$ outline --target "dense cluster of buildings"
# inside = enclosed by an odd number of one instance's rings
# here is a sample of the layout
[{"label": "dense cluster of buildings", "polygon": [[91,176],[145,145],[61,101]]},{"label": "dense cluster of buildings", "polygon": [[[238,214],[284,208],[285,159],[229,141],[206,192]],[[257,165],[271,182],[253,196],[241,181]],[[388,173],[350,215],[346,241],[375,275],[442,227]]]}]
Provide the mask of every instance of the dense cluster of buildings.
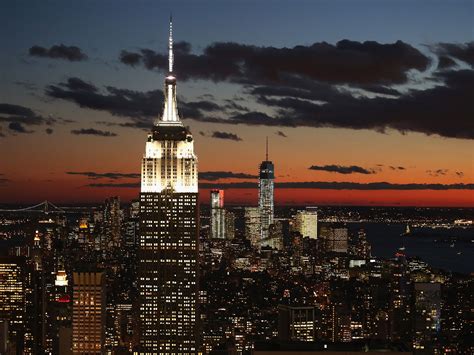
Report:
[{"label": "dense cluster of buildings", "polygon": [[[280,247],[256,246],[251,242],[261,230],[247,225],[249,211],[247,207],[221,207],[234,216],[232,231],[216,238],[212,228],[212,206],[203,206],[199,218],[200,224],[197,257],[196,300],[194,305],[181,290],[150,300],[146,296],[164,288],[158,282],[163,276],[146,276],[157,269],[140,270],[141,245],[137,204],[118,205],[118,220],[104,218],[111,208],[109,198],[101,208],[91,207],[72,214],[12,214],[2,217],[2,231],[13,236],[21,229],[27,238],[4,249],[0,261],[0,346],[3,353],[16,354],[144,353],[144,345],[162,338],[149,335],[153,331],[178,339],[174,327],[184,327],[177,322],[189,322],[195,326],[183,340],[195,335],[194,352],[221,354],[265,353],[269,351],[322,351],[329,350],[360,351],[364,349],[421,353],[467,353],[472,350],[469,313],[472,307],[472,276],[434,270],[420,260],[407,258],[401,250],[389,259],[374,258],[365,232],[339,222],[314,222],[314,208],[277,210],[274,220],[281,224]],[[173,272],[168,287],[179,287],[174,283],[185,277],[177,265],[159,268]],[[104,242],[118,227],[119,232],[118,245]],[[181,314],[165,315],[160,308],[163,304],[170,311],[182,309]],[[169,245],[162,245],[170,257],[174,254]],[[180,301],[183,307],[172,306]],[[258,224],[258,214],[252,223]],[[150,353],[167,353],[154,350]]]},{"label": "dense cluster of buildings", "polygon": [[55,213],[36,214],[8,213],[2,216],[0,230],[5,243],[0,259],[0,354],[19,354],[289,354],[295,351],[314,353],[329,351],[359,352],[468,353],[474,350],[470,337],[470,312],[472,308],[472,277],[434,271],[418,259],[407,259],[401,250],[392,258],[383,260],[373,257],[364,230],[353,230],[339,221],[318,221],[318,210],[313,206],[276,214],[274,203],[274,165],[267,154],[259,169],[259,195],[257,207],[225,207],[223,190],[211,190],[209,208],[199,211],[197,158],[192,135],[179,118],[176,99],[176,78],[173,72],[172,28],[170,23],[169,54],[169,72],[165,80],[163,113],[148,136],[141,167],[141,192],[138,200],[124,206],[118,197],[109,197],[102,206]]}]

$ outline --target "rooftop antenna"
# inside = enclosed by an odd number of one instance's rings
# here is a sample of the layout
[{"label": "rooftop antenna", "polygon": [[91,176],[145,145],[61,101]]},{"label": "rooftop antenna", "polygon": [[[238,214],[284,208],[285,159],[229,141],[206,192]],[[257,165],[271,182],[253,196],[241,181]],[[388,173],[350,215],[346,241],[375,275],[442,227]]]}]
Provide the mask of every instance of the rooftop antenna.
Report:
[{"label": "rooftop antenna", "polygon": [[169,27],[169,41],[168,45],[169,53],[169,73],[172,73],[173,71],[173,64],[174,60],[173,49],[173,42],[172,23],[172,14],[170,14]]},{"label": "rooftop antenna", "polygon": [[268,135],[266,138],[266,161],[268,161]]}]

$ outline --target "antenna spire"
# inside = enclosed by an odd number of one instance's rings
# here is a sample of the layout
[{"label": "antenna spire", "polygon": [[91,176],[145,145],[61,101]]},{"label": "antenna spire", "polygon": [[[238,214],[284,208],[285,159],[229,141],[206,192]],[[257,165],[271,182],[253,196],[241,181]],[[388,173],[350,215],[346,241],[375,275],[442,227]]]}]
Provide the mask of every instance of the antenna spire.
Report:
[{"label": "antenna spire", "polygon": [[266,138],[266,161],[268,161],[268,135]]},{"label": "antenna spire", "polygon": [[173,64],[174,60],[173,49],[173,42],[172,23],[172,14],[170,14],[169,27],[169,41],[168,45],[169,53],[169,73],[172,73],[173,71]]}]

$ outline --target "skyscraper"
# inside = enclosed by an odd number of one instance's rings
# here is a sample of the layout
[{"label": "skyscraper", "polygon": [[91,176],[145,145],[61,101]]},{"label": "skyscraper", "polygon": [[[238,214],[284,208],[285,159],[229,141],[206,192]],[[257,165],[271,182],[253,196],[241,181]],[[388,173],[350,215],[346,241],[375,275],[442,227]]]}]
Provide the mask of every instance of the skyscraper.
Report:
[{"label": "skyscraper", "polygon": [[249,240],[252,247],[256,248],[260,248],[260,234],[261,230],[260,225],[260,213],[259,208],[255,207],[246,207],[244,212],[245,226],[245,235],[247,240]]},{"label": "skyscraper", "polygon": [[169,72],[165,79],[163,115],[155,122],[146,142],[146,150],[142,161],[140,207],[140,227],[138,260],[138,274],[140,329],[140,353],[181,354],[192,354],[197,352],[196,335],[196,306],[198,291],[197,283],[198,235],[198,185],[197,158],[194,153],[193,138],[190,132],[185,128],[178,115],[176,93],[176,77],[173,71],[173,53],[172,24],[170,20],[169,47]]},{"label": "skyscraper", "polygon": [[9,342],[13,344],[14,348],[17,353],[28,353],[24,348],[24,344],[26,313],[26,301],[25,297],[26,285],[26,261],[24,257],[12,256],[2,256],[0,259],[0,318],[8,323],[7,324]]},{"label": "skyscraper", "polygon": [[104,209],[104,225],[105,229],[104,233],[105,241],[104,246],[108,249],[111,247],[120,247],[122,239],[121,236],[121,220],[120,201],[120,197],[115,196],[106,199]]},{"label": "skyscraper", "polygon": [[261,244],[265,245],[265,244],[269,237],[269,226],[273,223],[274,213],[274,167],[273,162],[268,160],[268,137],[266,143],[266,160],[261,162],[259,174],[259,212],[260,212]]},{"label": "skyscraper", "polygon": [[102,354],[105,338],[105,274],[102,272],[73,272],[73,303],[72,336],[73,340],[72,348],[73,354]]},{"label": "skyscraper", "polygon": [[224,239],[226,230],[225,227],[225,221],[224,198],[224,191],[222,190],[213,189],[210,193],[211,195],[211,238],[216,239]]},{"label": "skyscraper", "polygon": [[308,237],[312,239],[317,239],[317,223],[318,221],[317,210],[313,208],[309,208],[305,210],[298,211],[294,219],[294,229],[300,233],[302,237]]}]

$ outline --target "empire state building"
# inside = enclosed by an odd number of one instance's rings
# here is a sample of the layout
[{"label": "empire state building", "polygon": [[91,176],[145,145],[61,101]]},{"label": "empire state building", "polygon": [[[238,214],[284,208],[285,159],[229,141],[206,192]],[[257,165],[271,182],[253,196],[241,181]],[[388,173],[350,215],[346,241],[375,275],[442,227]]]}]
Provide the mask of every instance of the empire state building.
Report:
[{"label": "empire state building", "polygon": [[197,343],[196,310],[198,289],[197,280],[198,239],[198,183],[197,158],[194,152],[193,137],[180,120],[177,109],[176,88],[176,78],[173,71],[173,51],[172,24],[170,20],[169,49],[169,71],[165,79],[164,94],[164,104],[162,116],[157,120],[148,136],[141,168],[140,223],[138,274],[140,326],[140,344],[139,353],[172,354],[197,354]]}]

